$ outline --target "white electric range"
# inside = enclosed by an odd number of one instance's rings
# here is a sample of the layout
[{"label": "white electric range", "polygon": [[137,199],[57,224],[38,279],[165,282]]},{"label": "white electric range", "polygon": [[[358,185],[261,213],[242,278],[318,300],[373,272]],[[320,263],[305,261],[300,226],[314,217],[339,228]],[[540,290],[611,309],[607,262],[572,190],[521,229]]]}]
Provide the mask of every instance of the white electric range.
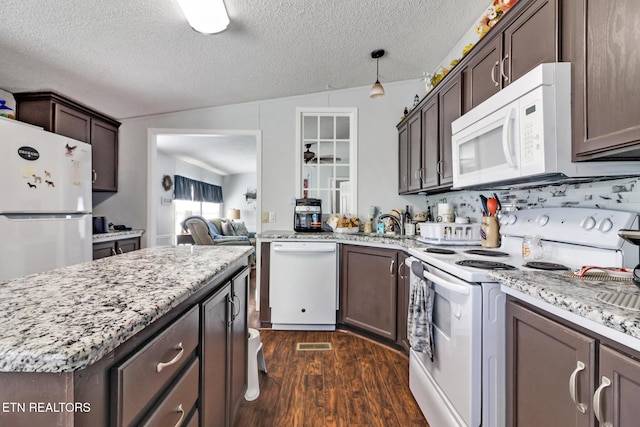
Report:
[{"label": "white electric range", "polygon": [[[504,323],[505,296],[500,290],[500,286],[488,272],[492,269],[534,269],[540,267],[562,274],[586,265],[633,268],[639,261],[638,247],[626,242],[616,234],[618,229],[638,229],[638,219],[635,213],[586,208],[536,208],[509,213],[501,217],[501,247],[493,249],[458,246],[433,246],[410,249],[409,266],[418,261],[423,266],[422,278],[434,291],[433,328],[434,356],[433,360],[418,352],[410,350],[410,388],[430,424],[457,427],[485,426],[501,427],[505,424],[504,379],[505,372]],[[529,264],[523,259],[523,241],[525,237],[536,236],[541,245],[540,258],[534,261],[539,265]],[[412,269],[412,281],[417,279]]]}]

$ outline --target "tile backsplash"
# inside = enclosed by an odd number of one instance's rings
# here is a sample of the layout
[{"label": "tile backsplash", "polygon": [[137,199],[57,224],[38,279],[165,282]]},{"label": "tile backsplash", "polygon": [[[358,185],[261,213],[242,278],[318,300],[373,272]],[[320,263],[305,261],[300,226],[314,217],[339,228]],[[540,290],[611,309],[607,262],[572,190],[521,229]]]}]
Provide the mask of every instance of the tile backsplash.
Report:
[{"label": "tile backsplash", "polygon": [[[640,213],[640,177],[632,177],[613,180],[551,185],[527,189],[495,190],[503,206],[503,211],[543,207],[594,207]],[[436,213],[435,206],[444,199],[453,204],[458,216],[469,216],[473,222],[479,222],[481,217],[481,209],[480,194],[491,198],[493,191],[487,190],[483,191],[454,191],[442,194],[426,196],[426,205],[430,205],[435,217]]]}]

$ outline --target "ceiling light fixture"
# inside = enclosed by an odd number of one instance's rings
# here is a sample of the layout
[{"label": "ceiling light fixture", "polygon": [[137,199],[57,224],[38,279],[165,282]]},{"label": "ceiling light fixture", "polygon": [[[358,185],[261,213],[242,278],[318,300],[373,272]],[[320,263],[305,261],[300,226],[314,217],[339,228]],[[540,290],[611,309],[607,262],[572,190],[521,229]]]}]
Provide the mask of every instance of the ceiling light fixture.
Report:
[{"label": "ceiling light fixture", "polygon": [[379,79],[378,62],[380,57],[384,56],[385,52],[383,49],[377,49],[372,52],[371,55],[372,58],[376,59],[376,81],[372,88],[370,93],[370,97],[375,99],[381,97],[385,94],[383,86],[380,84]]},{"label": "ceiling light fixture", "polygon": [[230,22],[224,2],[224,0],[177,0],[191,27],[196,31],[205,34],[213,34],[218,33],[226,29]]}]

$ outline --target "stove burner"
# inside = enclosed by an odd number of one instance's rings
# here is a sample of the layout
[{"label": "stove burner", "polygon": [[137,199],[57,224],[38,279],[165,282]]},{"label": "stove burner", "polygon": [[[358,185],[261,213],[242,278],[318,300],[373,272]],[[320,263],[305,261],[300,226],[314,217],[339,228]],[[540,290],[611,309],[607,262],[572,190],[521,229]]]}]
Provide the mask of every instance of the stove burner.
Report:
[{"label": "stove burner", "polygon": [[515,269],[516,267],[500,262],[491,261],[487,260],[477,260],[473,259],[471,260],[467,260],[457,261],[456,264],[467,267],[470,267],[482,269],[497,269],[508,270]]},{"label": "stove burner", "polygon": [[546,262],[542,262],[532,261],[525,264],[522,266],[534,269],[546,270],[550,271],[559,270],[568,270],[570,269],[566,266],[559,264]]},{"label": "stove burner", "polygon": [[425,253],[426,252],[434,254],[451,255],[456,253],[456,252],[450,249],[432,247],[425,249]]},{"label": "stove burner", "polygon": [[465,253],[475,255],[485,256],[496,257],[506,257],[510,255],[504,252],[491,250],[483,249],[472,249],[470,250],[465,251]]}]

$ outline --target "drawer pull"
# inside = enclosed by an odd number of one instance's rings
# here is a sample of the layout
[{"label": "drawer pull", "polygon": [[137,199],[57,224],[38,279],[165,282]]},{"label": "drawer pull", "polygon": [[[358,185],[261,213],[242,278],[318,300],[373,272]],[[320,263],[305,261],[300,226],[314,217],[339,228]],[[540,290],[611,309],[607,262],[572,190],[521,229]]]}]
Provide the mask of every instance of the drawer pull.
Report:
[{"label": "drawer pull", "polygon": [[179,405],[175,411],[180,413],[180,417],[176,424],[175,423],[175,427],[179,427],[182,423],[183,419],[185,415],[185,412],[182,406],[182,404],[179,404]]},{"label": "drawer pull", "polygon": [[156,369],[158,373],[162,371],[165,367],[170,366],[178,362],[182,357],[184,353],[184,350],[182,342],[179,342],[177,348],[179,351],[177,355],[174,358],[167,362],[161,362],[157,364]]},{"label": "drawer pull", "polygon": [[111,248],[111,252],[113,256],[114,254],[114,256],[117,255],[117,254],[114,248]]},{"label": "drawer pull", "polygon": [[584,363],[580,361],[577,361],[577,365],[575,369],[572,373],[569,379],[569,386],[570,396],[577,408],[580,413],[586,413],[586,405],[578,402],[576,397],[577,393],[577,376],[579,372],[585,369]]},{"label": "drawer pull", "polygon": [[601,427],[611,427],[612,425],[611,423],[603,421],[602,409],[601,394],[605,388],[611,386],[611,380],[603,375],[602,377],[600,386],[596,390],[593,397],[593,406],[595,415]]}]

